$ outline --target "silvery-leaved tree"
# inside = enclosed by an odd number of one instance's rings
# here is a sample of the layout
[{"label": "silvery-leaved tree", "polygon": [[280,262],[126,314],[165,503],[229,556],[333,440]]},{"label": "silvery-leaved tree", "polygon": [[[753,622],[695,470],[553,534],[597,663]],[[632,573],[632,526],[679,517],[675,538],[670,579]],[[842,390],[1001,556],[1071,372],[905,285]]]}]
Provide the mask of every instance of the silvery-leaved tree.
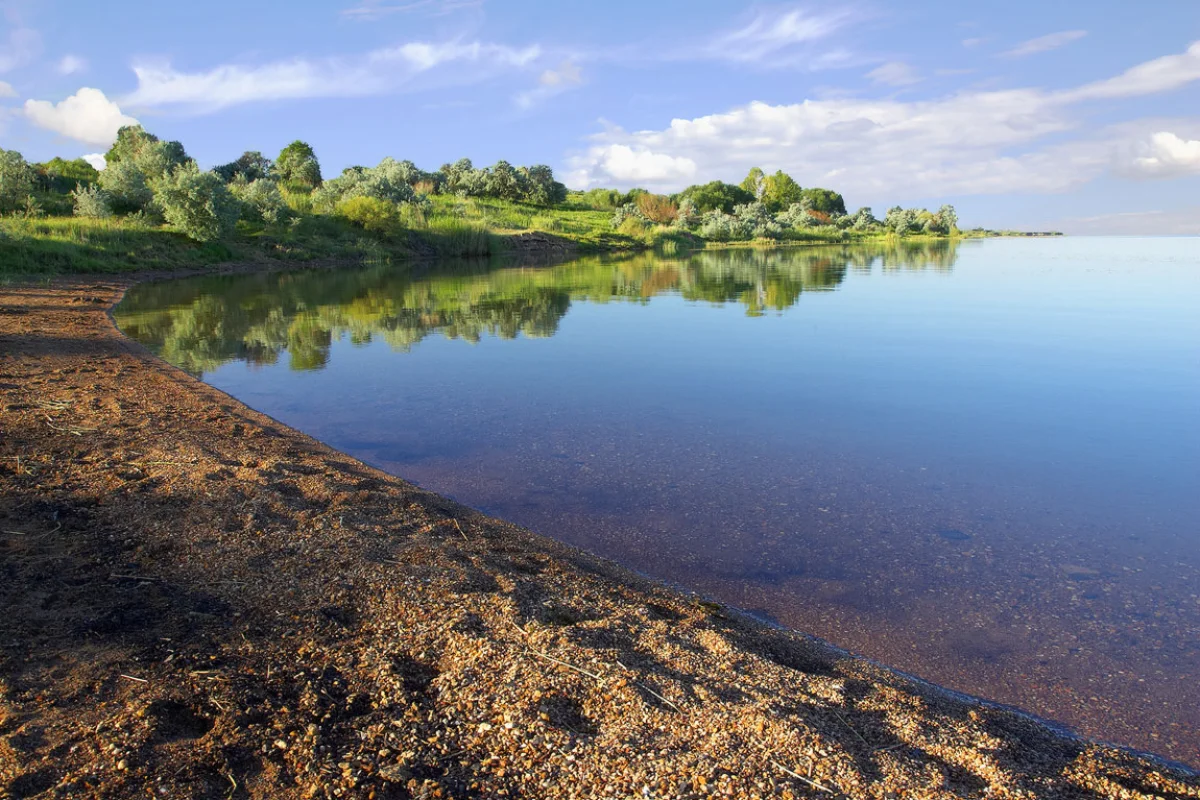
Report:
[{"label": "silvery-leaved tree", "polygon": [[207,242],[222,239],[232,232],[241,212],[241,207],[220,177],[212,172],[201,172],[194,162],[189,162],[154,183],[155,199],[167,223],[193,240]]}]

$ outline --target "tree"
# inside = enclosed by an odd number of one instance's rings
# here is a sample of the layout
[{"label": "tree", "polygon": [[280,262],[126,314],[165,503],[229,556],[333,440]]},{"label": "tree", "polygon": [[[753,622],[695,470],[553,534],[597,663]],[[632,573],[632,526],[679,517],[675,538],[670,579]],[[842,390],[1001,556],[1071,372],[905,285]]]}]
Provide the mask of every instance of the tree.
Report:
[{"label": "tree", "polygon": [[119,129],[117,139],[105,156],[106,164],[110,167],[117,163],[133,164],[143,173],[147,180],[153,180],[162,177],[176,167],[191,161],[180,141],[162,141],[156,136],[147,132],[139,125],[123,127]]},{"label": "tree", "polygon": [[754,166],[740,184],[740,188],[752,195],[756,200],[760,200],[763,196],[765,179],[763,169]]},{"label": "tree", "polygon": [[501,160],[487,170],[487,176],[485,180],[484,190],[487,196],[513,201],[520,200],[525,193],[520,174],[507,161]]},{"label": "tree", "polygon": [[95,184],[99,178],[99,172],[83,158],[68,161],[60,157],[56,157],[47,162],[32,165],[37,174],[38,182],[43,190],[64,193],[68,193],[81,186]]},{"label": "tree", "polygon": [[840,194],[831,190],[820,188],[812,188],[801,190],[801,199],[808,199],[810,209],[828,214],[847,214],[843,198]]},{"label": "tree", "polygon": [[113,216],[111,198],[107,192],[93,184],[80,184],[72,193],[74,215],[79,217],[98,218],[107,218]]},{"label": "tree", "polygon": [[108,194],[112,210],[119,213],[130,213],[150,209],[154,198],[145,175],[130,158],[110,162],[105,170],[100,173],[99,185]]},{"label": "tree", "polygon": [[311,190],[323,184],[319,162],[311,146],[297,139],[282,150],[275,162],[275,171],[280,181],[286,185]]},{"label": "tree", "polygon": [[250,183],[271,177],[274,165],[272,161],[264,156],[258,151],[246,151],[236,161],[216,167],[211,170],[228,183],[240,176]]},{"label": "tree", "polygon": [[0,212],[12,212],[23,206],[32,195],[35,178],[35,173],[19,152],[12,150],[0,150]]},{"label": "tree", "polygon": [[565,185],[555,180],[552,169],[545,165],[535,165],[527,168],[523,167],[519,170],[523,176],[526,189],[525,201],[540,205],[556,205],[566,201],[567,191]]},{"label": "tree", "polygon": [[773,175],[764,178],[761,200],[772,211],[778,211],[788,208],[791,204],[800,202],[803,192],[801,186],[789,175],[780,170]]},{"label": "tree", "polygon": [[241,211],[240,203],[235,199],[219,176],[212,172],[201,172],[193,161],[172,171],[155,184],[155,198],[167,222],[193,240],[204,242],[218,240],[225,237],[232,231]]},{"label": "tree", "polygon": [[700,212],[706,212],[718,210],[731,214],[735,206],[755,202],[755,197],[740,187],[718,181],[713,181],[707,184],[690,186],[678,195],[677,202],[689,198]]},{"label": "tree", "polygon": [[946,230],[947,233],[955,233],[958,229],[958,219],[956,211],[953,205],[945,204],[939,210],[937,214]]}]

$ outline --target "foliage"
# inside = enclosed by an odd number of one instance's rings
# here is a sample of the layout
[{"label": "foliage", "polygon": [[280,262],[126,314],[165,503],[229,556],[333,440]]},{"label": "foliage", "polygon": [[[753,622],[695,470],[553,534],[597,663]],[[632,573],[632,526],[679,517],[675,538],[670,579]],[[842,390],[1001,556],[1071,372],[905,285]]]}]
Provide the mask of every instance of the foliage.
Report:
[{"label": "foliage", "polygon": [[0,149],[0,212],[7,213],[16,211],[24,207],[27,200],[31,200],[35,179],[35,172],[18,151]]},{"label": "foliage", "polygon": [[612,217],[612,223],[613,227],[619,229],[626,220],[632,219],[644,225],[650,221],[644,215],[636,202],[627,202],[616,209]]},{"label": "foliage", "polygon": [[349,167],[338,177],[325,182],[313,195],[314,205],[319,209],[330,211],[336,208],[341,201],[355,197],[366,197],[396,203],[414,200],[415,193],[405,179],[406,173],[402,163],[386,157],[375,168]]},{"label": "foliage", "polygon": [[565,185],[555,180],[552,169],[545,165],[535,165],[531,167],[523,167],[519,169],[525,186],[525,191],[522,200],[537,205],[549,206],[563,203],[567,196],[567,190]]},{"label": "foliage", "polygon": [[274,166],[277,177],[285,185],[292,188],[313,190],[322,184],[322,177],[319,162],[311,146],[299,139],[283,148],[276,160]]},{"label": "foliage", "polygon": [[99,180],[99,172],[82,157],[69,161],[60,157],[56,157],[47,162],[32,165],[37,174],[37,184],[42,191],[66,194],[80,186],[94,184]]},{"label": "foliage", "polygon": [[688,187],[675,198],[679,202],[689,198],[700,212],[709,212],[717,209],[731,215],[736,205],[754,202],[756,198],[750,193],[740,187],[724,183],[718,180],[705,184]]},{"label": "foliage", "polygon": [[637,196],[635,204],[642,217],[655,224],[668,224],[674,221],[678,215],[678,207],[667,196],[647,193]]},{"label": "foliage", "polygon": [[675,227],[687,230],[691,230],[700,224],[700,215],[693,200],[685,197],[678,204],[676,216],[674,223]]},{"label": "foliage", "polygon": [[598,210],[614,210],[624,203],[624,196],[619,190],[596,188],[583,193],[574,198],[577,203],[586,207]]},{"label": "foliage", "polygon": [[350,196],[338,202],[335,211],[336,215],[367,231],[391,236],[403,227],[399,209],[396,203],[380,198],[363,195]]},{"label": "foliage", "polygon": [[748,174],[739,185],[741,189],[753,196],[755,200],[760,200],[763,196],[765,188],[765,176],[763,171],[760,167],[755,167],[750,170]]},{"label": "foliage", "polygon": [[275,181],[265,178],[261,178],[251,181],[240,174],[227,185],[230,192],[240,205],[240,218],[250,221],[274,224],[286,218],[291,211]]},{"label": "foliage", "polygon": [[123,159],[109,163],[106,169],[100,173],[99,186],[109,194],[112,209],[119,213],[128,213],[151,209],[155,197],[149,186],[145,175],[131,159]]},{"label": "foliage", "polygon": [[113,216],[112,199],[108,192],[96,185],[80,185],[72,192],[74,215],[80,217],[103,219]]},{"label": "foliage", "polygon": [[704,214],[701,219],[699,230],[699,236],[712,241],[723,242],[748,239],[750,232],[742,220],[719,209],[714,209]]},{"label": "foliage", "polygon": [[249,183],[273,177],[274,163],[257,151],[246,151],[236,161],[216,167],[211,170],[228,183],[240,177]]},{"label": "foliage", "polygon": [[803,194],[801,187],[791,176],[780,170],[772,175],[764,178],[761,198],[763,203],[772,211],[776,212],[789,207],[791,204],[800,202]]},{"label": "foliage", "polygon": [[820,188],[802,189],[800,193],[802,203],[806,200],[810,209],[830,214],[836,213],[841,214],[847,214],[843,198],[840,194],[831,190]]},{"label": "foliage", "polygon": [[155,184],[155,200],[161,208],[165,220],[177,230],[196,241],[203,242],[215,241],[226,237],[232,232],[241,210],[239,202],[235,199],[219,176],[212,172],[202,172],[192,162],[176,169],[169,175]]},{"label": "foliage", "polygon": [[764,203],[757,201],[735,207],[734,215],[743,231],[752,238],[779,238],[783,231],[783,227],[775,221]]}]

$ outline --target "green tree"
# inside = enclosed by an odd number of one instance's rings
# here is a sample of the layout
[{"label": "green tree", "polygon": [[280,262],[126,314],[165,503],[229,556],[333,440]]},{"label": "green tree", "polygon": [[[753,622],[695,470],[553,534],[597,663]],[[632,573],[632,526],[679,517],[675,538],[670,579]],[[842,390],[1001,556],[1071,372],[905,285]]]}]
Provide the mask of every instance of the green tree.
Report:
[{"label": "green tree", "polygon": [[846,214],[844,200],[840,194],[831,190],[820,188],[812,188],[801,190],[801,199],[808,199],[810,209],[829,214]]},{"label": "green tree", "polygon": [[753,167],[740,184],[740,188],[752,195],[755,200],[759,200],[763,197],[765,177],[763,170],[758,167]]},{"label": "green tree", "polygon": [[801,186],[789,175],[780,170],[764,179],[761,200],[767,206],[769,210],[777,212],[787,208],[794,203],[800,202],[803,192]]},{"label": "green tree", "polygon": [[690,186],[682,192],[675,198],[677,202],[687,199],[691,200],[700,212],[719,210],[731,215],[735,206],[755,202],[755,196],[740,187],[719,181],[713,181],[707,184]]},{"label": "green tree", "polygon": [[284,147],[275,162],[275,169],[278,179],[287,186],[311,190],[323,184],[319,162],[311,146],[299,139]]},{"label": "green tree", "polygon": [[484,189],[487,196],[513,201],[520,200],[525,192],[521,176],[507,161],[500,160],[488,170]]},{"label": "green tree", "polygon": [[68,161],[60,157],[56,157],[47,162],[33,165],[38,177],[38,182],[43,190],[62,193],[68,193],[81,186],[95,184],[99,178],[99,172],[83,158]]},{"label": "green tree", "polygon": [[119,163],[133,164],[144,174],[147,180],[154,180],[163,176],[173,169],[191,160],[180,141],[162,141],[156,136],[147,132],[141,125],[136,126],[125,126],[119,129],[117,139],[105,156],[106,164],[110,166]]},{"label": "green tree", "polygon": [[35,181],[35,172],[18,151],[0,149],[0,212],[10,212],[22,207],[32,195]]},{"label": "green tree", "polygon": [[258,151],[246,151],[235,161],[213,168],[213,172],[227,182],[231,181],[240,176],[250,183],[271,177],[273,173],[273,162]]}]

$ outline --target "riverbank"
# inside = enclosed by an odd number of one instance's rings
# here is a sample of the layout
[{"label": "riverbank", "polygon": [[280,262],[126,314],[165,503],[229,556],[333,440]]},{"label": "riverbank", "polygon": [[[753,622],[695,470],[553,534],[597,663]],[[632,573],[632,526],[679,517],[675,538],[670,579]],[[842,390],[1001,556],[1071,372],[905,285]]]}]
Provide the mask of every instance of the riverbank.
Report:
[{"label": "riverbank", "polygon": [[715,605],[643,580],[627,570],[472,511],[369,468],[263,416],[148,355],[117,332],[106,313],[131,279],[74,279],[0,288],[0,543],[6,580],[0,585],[0,791],[8,796],[185,797],[813,796],[888,797],[1200,797],[1200,778],[1144,757],[1068,738],[1022,715],[962,701],[793,633],[774,630]]}]

